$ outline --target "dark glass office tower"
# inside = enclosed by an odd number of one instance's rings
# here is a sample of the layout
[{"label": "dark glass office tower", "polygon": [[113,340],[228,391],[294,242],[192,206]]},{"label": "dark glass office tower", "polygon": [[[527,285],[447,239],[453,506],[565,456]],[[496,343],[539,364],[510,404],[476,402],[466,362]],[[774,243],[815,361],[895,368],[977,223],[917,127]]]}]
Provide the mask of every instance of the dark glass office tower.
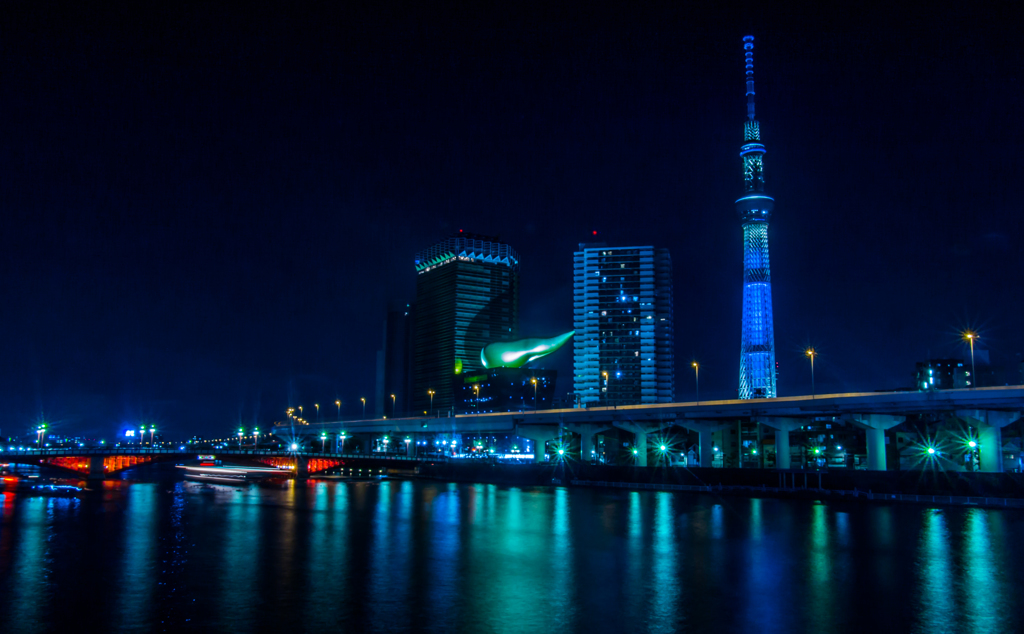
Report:
[{"label": "dark glass office tower", "polygon": [[456,380],[462,373],[482,371],[481,350],[489,343],[518,338],[518,308],[519,262],[517,253],[497,238],[461,232],[420,252],[415,263],[417,274],[416,319],[413,360],[413,410],[417,415],[431,410],[430,392],[434,391],[432,408],[435,413],[445,415],[453,409]]}]

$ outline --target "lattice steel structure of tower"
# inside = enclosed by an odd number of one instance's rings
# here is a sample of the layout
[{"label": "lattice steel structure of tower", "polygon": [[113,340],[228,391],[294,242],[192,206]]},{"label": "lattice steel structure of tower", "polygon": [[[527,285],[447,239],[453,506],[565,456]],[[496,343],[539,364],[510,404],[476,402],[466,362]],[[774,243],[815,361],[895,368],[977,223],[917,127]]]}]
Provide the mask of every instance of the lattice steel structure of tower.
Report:
[{"label": "lattice steel structure of tower", "polygon": [[768,240],[768,227],[775,201],[764,193],[763,158],[766,148],[761,142],[759,124],[755,117],[755,96],[753,70],[754,36],[744,36],[743,41],[745,64],[747,108],[747,120],[744,125],[744,140],[740,154],[743,162],[744,178],[744,195],[736,201],[736,209],[742,221],[744,246],[743,253],[744,271],[739,395],[739,399],[776,398],[776,373]]}]

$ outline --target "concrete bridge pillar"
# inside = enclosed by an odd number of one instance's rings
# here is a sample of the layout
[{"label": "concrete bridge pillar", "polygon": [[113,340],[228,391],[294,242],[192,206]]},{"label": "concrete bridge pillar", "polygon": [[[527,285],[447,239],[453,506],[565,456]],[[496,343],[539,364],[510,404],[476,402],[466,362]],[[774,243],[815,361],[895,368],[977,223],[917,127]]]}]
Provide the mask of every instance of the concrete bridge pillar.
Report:
[{"label": "concrete bridge pillar", "polygon": [[635,466],[646,467],[648,464],[647,458],[648,450],[648,432],[638,429],[634,431],[634,447],[637,451],[634,462]]},{"label": "concrete bridge pillar", "polygon": [[545,448],[547,442],[556,438],[558,433],[558,428],[554,426],[518,426],[515,431],[515,435],[531,441],[534,446],[534,463],[542,463],[546,462],[546,452]]},{"label": "concrete bridge pillar", "polygon": [[[712,468],[714,455],[714,441],[713,436],[716,432],[729,429],[730,424],[713,421],[689,420],[680,420],[677,424],[691,431],[698,432],[699,466]],[[722,436],[727,437],[729,433],[725,432]]]},{"label": "concrete bridge pillar", "polygon": [[106,474],[104,466],[104,456],[91,456],[89,459],[89,468],[88,479],[103,479]]},{"label": "concrete bridge pillar", "polygon": [[987,425],[978,427],[979,438],[980,470],[983,472],[1003,472],[1003,460],[1001,434],[1001,428]]},{"label": "concrete bridge pillar", "polygon": [[632,463],[635,466],[645,467],[648,466],[648,434],[660,430],[665,423],[643,425],[630,421],[625,421],[621,422],[613,422],[611,426],[634,434],[633,448],[637,450]]},{"label": "concrete bridge pillar", "polygon": [[709,428],[698,431],[699,461],[699,466],[709,468],[713,466],[713,449],[714,445],[713,438],[713,431]]},{"label": "concrete bridge pillar", "polygon": [[296,457],[295,479],[306,479],[309,477],[308,464],[308,458],[300,455]]},{"label": "concrete bridge pillar", "polygon": [[776,469],[791,469],[791,455],[788,429],[775,431]]},{"label": "concrete bridge pillar", "polygon": [[791,452],[789,432],[798,427],[804,422],[800,419],[788,417],[756,417],[755,420],[759,423],[775,430],[775,463],[777,469],[791,469]]},{"label": "concrete bridge pillar", "polygon": [[866,428],[867,466],[867,470],[886,471],[885,446],[885,438],[884,429]]},{"label": "concrete bridge pillar", "polygon": [[594,448],[595,450],[595,429],[593,426],[585,425],[580,427],[579,431],[581,439],[581,462],[590,463],[594,461],[595,457]]},{"label": "concrete bridge pillar", "polygon": [[957,417],[961,418],[970,425],[977,427],[978,431],[980,466],[981,472],[1002,472],[1004,468],[1001,435],[1002,428],[1020,419],[1020,413],[1014,411],[978,410],[962,410],[956,412]]},{"label": "concrete bridge pillar", "polygon": [[867,470],[886,471],[886,460],[885,431],[894,427],[904,422],[906,416],[897,416],[881,414],[853,414],[843,417],[846,419],[865,429],[866,435],[867,461]]}]

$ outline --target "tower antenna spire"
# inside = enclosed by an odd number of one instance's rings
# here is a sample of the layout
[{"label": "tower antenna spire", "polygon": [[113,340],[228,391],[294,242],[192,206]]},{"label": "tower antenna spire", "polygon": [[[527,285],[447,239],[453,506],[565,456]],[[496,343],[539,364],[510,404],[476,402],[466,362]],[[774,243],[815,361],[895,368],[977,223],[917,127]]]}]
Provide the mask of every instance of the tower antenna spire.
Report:
[{"label": "tower antenna spire", "polygon": [[743,162],[744,194],[735,204],[743,226],[744,244],[744,273],[739,397],[743,399],[776,397],[777,382],[774,345],[774,333],[768,243],[768,227],[775,201],[766,193],[763,171],[763,157],[766,151],[760,137],[759,122],[755,119],[753,65],[753,36],[744,36],[743,40],[748,120],[744,124],[744,142],[739,152]]},{"label": "tower antenna spire", "polygon": [[745,59],[746,94],[747,100],[748,120],[755,120],[755,95],[753,69],[753,57],[754,39],[753,35],[743,36],[743,44]]}]

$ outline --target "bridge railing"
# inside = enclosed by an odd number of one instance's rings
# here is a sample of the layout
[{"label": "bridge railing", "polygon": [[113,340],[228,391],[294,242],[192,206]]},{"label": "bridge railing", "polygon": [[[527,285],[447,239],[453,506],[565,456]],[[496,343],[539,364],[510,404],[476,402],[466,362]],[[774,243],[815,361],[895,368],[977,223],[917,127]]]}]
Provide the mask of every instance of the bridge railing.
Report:
[{"label": "bridge railing", "polygon": [[[308,458],[358,459],[368,459],[398,461],[415,461],[427,459],[414,456],[395,454],[326,453],[299,451],[289,451],[277,449],[193,449],[161,448],[80,448],[12,449],[0,449],[0,455],[41,457],[84,456],[165,455],[187,456],[204,455],[224,456],[281,457],[301,456]],[[431,456],[431,461],[439,458]]]}]

